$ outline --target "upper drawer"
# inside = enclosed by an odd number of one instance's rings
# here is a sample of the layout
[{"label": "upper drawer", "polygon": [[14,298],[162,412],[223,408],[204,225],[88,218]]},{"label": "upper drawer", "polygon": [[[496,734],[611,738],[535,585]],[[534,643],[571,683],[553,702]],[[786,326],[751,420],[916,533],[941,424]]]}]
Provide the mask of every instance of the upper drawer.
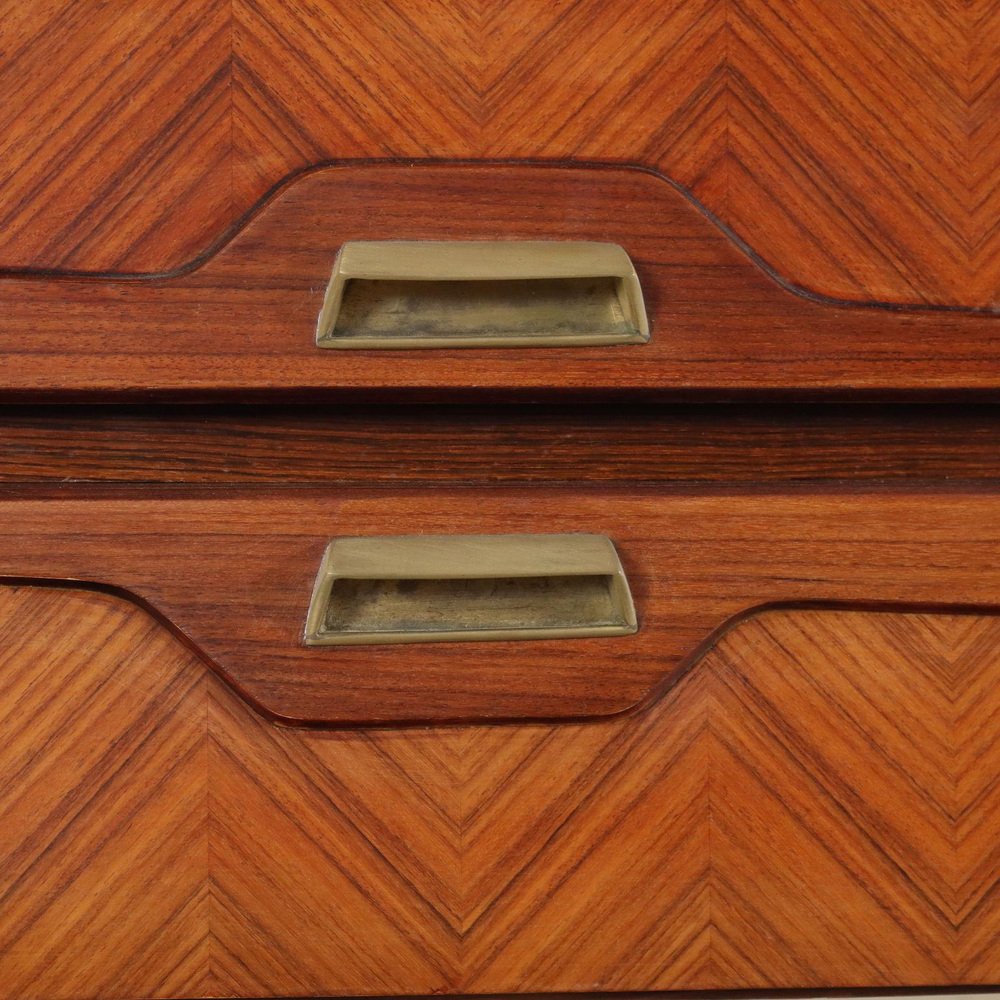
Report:
[{"label": "upper drawer", "polygon": [[[393,391],[592,389],[729,393],[750,389],[851,393],[995,389],[1000,383],[996,161],[1000,92],[995,73],[1000,24],[987,4],[977,8],[771,0],[765,4],[627,0],[482,6],[408,0],[277,2],[260,0],[179,0],[154,11],[145,0],[64,5],[23,0],[0,26],[0,90],[5,96],[0,133],[0,395],[167,392],[189,396],[385,389]],[[323,352],[313,343],[317,312],[339,247],[356,240],[598,241],[622,246],[636,263],[652,325],[647,344],[517,347],[496,351],[481,334],[472,348],[389,352]],[[444,328],[460,330],[474,311],[449,292]],[[560,331],[588,326],[573,311],[556,318]],[[420,329],[402,297],[386,306],[403,319]]]},{"label": "upper drawer", "polygon": [[[0,392],[8,396],[163,391],[197,396],[219,392],[291,394],[321,390],[617,390],[726,392],[746,390],[859,391],[990,389],[1000,386],[1000,324],[988,314],[927,309],[890,309],[835,303],[788,288],[698,206],[662,177],[639,169],[526,165],[368,165],[321,168],[290,183],[213,249],[170,274],[144,278],[23,275],[0,280]],[[341,257],[343,275],[329,287],[338,251],[353,240],[382,243]],[[333,336],[337,304],[351,312],[349,336]],[[399,241],[430,241],[440,246],[399,247]]]}]

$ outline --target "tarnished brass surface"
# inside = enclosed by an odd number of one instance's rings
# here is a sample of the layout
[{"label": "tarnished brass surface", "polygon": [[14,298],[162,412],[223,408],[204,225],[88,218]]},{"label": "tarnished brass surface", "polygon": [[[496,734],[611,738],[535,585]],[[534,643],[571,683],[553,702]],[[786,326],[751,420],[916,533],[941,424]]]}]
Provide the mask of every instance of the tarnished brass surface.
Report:
[{"label": "tarnished brass surface", "polygon": [[338,254],[318,322],[317,346],[333,348],[409,348],[597,345],[646,342],[650,335],[641,289],[632,262],[622,248],[614,244],[551,241],[441,242],[387,242],[347,242]]},{"label": "tarnished brass surface", "polygon": [[329,545],[320,568],[308,614],[304,641],[308,645],[500,640],[619,635],[635,633],[637,625],[630,591],[613,544],[601,535],[551,535],[411,536],[334,539]]}]

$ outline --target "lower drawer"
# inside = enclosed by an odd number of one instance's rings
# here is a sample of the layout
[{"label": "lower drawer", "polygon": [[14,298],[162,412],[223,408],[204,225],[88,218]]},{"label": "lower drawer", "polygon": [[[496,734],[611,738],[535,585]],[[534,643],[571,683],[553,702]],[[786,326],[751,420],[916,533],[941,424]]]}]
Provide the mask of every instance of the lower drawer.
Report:
[{"label": "lower drawer", "polygon": [[[336,495],[159,496],[7,499],[0,507],[0,997],[291,996],[928,986],[996,983],[1000,976],[1000,617],[1000,573],[996,568],[1000,502],[987,492],[803,493],[541,490],[527,494],[452,489],[430,495],[343,491]],[[603,531],[615,541],[635,599],[639,629],[635,636],[309,649],[299,645],[310,585],[329,537],[384,532],[390,522],[415,531]],[[308,726],[288,724],[275,709],[293,702],[318,706]]]}]

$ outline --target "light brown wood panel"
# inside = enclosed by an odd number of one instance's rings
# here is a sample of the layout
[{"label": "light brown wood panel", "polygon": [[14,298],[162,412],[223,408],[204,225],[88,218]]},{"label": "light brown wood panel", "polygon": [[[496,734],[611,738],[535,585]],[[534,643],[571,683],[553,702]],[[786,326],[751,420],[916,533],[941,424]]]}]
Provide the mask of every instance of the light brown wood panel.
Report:
[{"label": "light brown wood panel", "polygon": [[231,64],[232,32],[229,6],[216,0],[76,0],[68,4],[43,0],[0,0],[0,265],[7,267],[62,267],[101,270],[157,269],[189,258],[218,236],[245,207],[233,201]]},{"label": "light brown wood panel", "polygon": [[[957,486],[768,488],[652,487],[389,490],[163,490],[11,490],[0,503],[0,577],[87,581],[124,589],[154,608],[245,696],[265,713],[288,721],[330,724],[604,716],[634,708],[675,679],[714,633],[750,609],[770,604],[841,603],[1000,608],[1000,498],[988,483]],[[413,645],[404,653],[393,645],[320,647],[302,645],[306,611],[324,550],[333,536],[503,534],[512,532],[606,534],[617,546],[634,595],[640,626],[638,634],[612,637]]]},{"label": "light brown wood panel", "polygon": [[[151,390],[200,398],[221,392],[298,398],[332,389],[436,399],[443,390],[512,393],[543,389],[732,394],[764,389],[855,397],[860,394],[1000,389],[1000,322],[996,317],[937,311],[839,307],[803,298],[781,287],[668,184],[641,170],[517,166],[382,165],[319,169],[290,185],[226,246],[196,270],[158,280],[21,278],[0,282],[4,313],[0,328],[0,395],[44,398],[122,393],[143,397]],[[315,344],[316,321],[337,250],[347,239],[586,240],[618,242],[632,255],[641,279],[651,324],[650,343],[596,347],[406,350],[321,350]]]},{"label": "light brown wood panel", "polygon": [[245,997],[678,989],[889,987],[995,983],[1000,976],[1000,785],[1000,619],[980,616],[807,611],[767,611],[732,630],[672,689],[639,715],[590,724],[481,726],[325,733],[275,728],[260,718],[144,612],[112,596],[55,588],[1,587],[0,603],[0,996],[19,1000],[236,995]]},{"label": "light brown wood panel", "polygon": [[0,82],[6,98],[0,214],[0,263],[9,266],[158,271],[176,266],[204,247],[289,172],[330,159],[484,157],[635,163],[661,171],[687,186],[793,283],[839,298],[995,307],[1000,285],[997,166],[1000,149],[1000,13],[990,0],[923,0],[891,5],[849,0],[832,6],[817,0],[672,0],[651,5],[643,0],[522,0],[500,4],[455,3],[450,0],[294,0],[176,0],[153,8],[145,2],[9,0],[0,7]]}]

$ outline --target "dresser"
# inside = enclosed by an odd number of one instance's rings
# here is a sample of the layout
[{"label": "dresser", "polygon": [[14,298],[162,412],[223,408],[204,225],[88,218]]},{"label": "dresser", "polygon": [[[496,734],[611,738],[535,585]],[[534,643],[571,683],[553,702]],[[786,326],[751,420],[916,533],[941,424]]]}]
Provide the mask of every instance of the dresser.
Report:
[{"label": "dresser", "polygon": [[792,0],[525,0],[479,5],[409,0],[84,0],[62,4],[21,0],[0,19],[0,625],[0,1000],[663,994],[984,990],[1000,982],[1000,144],[1000,14],[991,3],[879,5]]}]

